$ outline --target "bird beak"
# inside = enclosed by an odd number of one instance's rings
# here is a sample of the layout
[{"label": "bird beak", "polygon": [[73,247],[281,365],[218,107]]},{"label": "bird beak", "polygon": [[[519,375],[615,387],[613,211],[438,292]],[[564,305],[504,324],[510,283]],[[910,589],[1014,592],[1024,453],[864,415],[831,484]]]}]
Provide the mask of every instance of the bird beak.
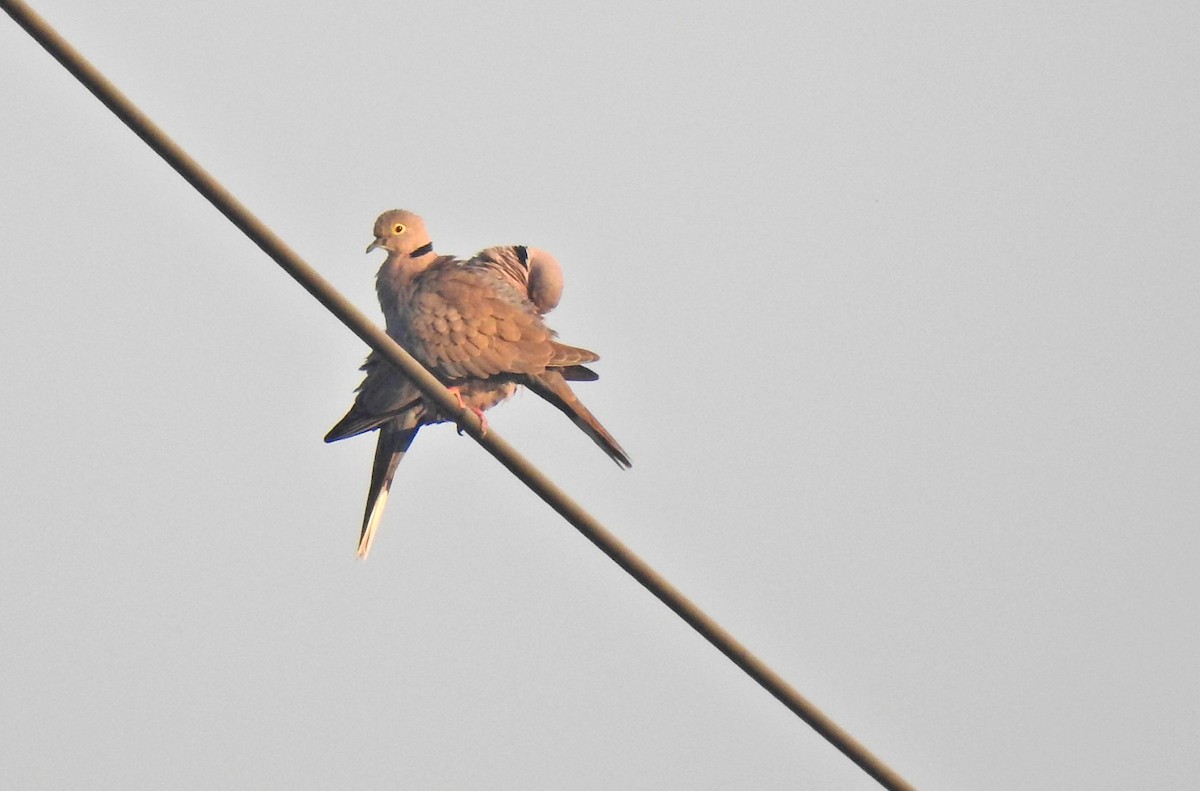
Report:
[{"label": "bird beak", "polygon": [[383,238],[376,238],[366,249],[365,253],[370,253],[375,249],[381,247],[383,244]]}]

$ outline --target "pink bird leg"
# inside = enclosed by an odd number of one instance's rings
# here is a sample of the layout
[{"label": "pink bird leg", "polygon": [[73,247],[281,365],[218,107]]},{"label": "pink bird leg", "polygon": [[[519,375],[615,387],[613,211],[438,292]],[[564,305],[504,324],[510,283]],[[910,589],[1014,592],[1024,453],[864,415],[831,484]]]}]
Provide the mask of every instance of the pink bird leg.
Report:
[{"label": "pink bird leg", "polygon": [[[468,409],[472,412],[479,418],[481,426],[481,434],[486,435],[488,428],[488,422],[482,409],[474,406],[468,406],[463,400],[459,386],[454,386],[447,389],[455,396],[460,409]],[[463,426],[458,423],[457,433],[461,435],[463,432]]]}]

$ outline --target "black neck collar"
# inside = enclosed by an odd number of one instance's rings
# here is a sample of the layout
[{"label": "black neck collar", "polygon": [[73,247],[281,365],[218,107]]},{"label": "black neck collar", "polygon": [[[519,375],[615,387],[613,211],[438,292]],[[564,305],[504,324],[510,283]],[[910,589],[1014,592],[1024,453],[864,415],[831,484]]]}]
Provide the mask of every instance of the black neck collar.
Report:
[{"label": "black neck collar", "polygon": [[433,243],[430,242],[416,249],[410,253],[410,258],[419,258],[433,251]]}]

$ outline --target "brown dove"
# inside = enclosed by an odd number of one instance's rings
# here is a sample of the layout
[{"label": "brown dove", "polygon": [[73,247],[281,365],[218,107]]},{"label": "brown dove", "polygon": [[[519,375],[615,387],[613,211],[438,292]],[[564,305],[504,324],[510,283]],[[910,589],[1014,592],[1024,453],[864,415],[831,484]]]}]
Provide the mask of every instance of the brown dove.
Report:
[{"label": "brown dove", "polygon": [[[598,376],[582,364],[599,358],[592,352],[558,343],[540,317],[557,306],[563,288],[561,268],[551,254],[525,245],[487,248],[466,262],[435,254],[423,221],[415,214],[398,210],[385,213],[375,223],[375,237],[367,252],[382,246],[390,252],[377,276],[377,289],[389,332],[458,395],[463,405],[479,414],[511,396],[522,383],[564,412],[620,466],[630,467],[629,458],[612,437],[577,398],[566,381],[592,381]],[[362,369],[367,373],[351,410],[325,437],[327,443],[375,429],[380,431],[358,553],[365,559],[377,530],[396,468],[420,427],[445,420],[404,375],[372,352]]]},{"label": "brown dove", "polygon": [[[400,371],[371,352],[362,368],[367,373],[352,409],[324,438],[327,443],[376,429],[380,429],[358,551],[360,558],[367,556],[380,522],[397,466],[421,426],[436,423],[442,420],[423,398],[420,392]],[[530,252],[529,248],[497,247],[482,251],[464,265],[488,268],[523,290],[531,290],[537,306],[543,313],[557,305],[562,289],[561,269],[555,259],[542,251]],[[479,413],[514,394],[517,386],[512,382],[491,383],[476,381],[458,387],[465,405]],[[595,379],[596,375],[579,365],[577,379]]]}]

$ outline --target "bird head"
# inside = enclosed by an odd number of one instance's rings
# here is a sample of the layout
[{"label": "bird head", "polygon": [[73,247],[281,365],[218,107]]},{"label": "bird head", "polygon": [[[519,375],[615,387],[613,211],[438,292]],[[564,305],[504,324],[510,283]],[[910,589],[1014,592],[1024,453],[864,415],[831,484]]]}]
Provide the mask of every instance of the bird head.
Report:
[{"label": "bird head", "polygon": [[423,221],[419,216],[406,210],[397,209],[384,212],[376,221],[374,227],[374,241],[366,248],[368,253],[380,246],[394,255],[418,257],[432,252],[432,243]]}]

